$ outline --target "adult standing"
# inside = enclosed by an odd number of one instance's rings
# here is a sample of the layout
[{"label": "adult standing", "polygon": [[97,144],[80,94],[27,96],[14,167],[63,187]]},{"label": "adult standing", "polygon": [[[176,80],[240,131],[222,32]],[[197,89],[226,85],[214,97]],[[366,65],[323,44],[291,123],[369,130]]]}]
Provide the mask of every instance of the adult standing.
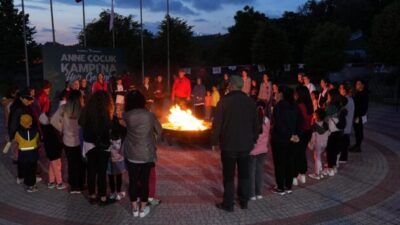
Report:
[{"label": "adult standing", "polygon": [[126,99],[125,113],[123,117],[127,128],[127,133],[122,147],[125,157],[129,175],[129,190],[132,212],[135,217],[144,217],[150,212],[150,208],[147,205],[149,194],[149,178],[151,169],[155,166],[156,156],[156,141],[161,133],[161,126],[154,114],[148,111],[145,107],[145,97],[138,91],[128,92]]},{"label": "adult standing", "polygon": [[243,81],[240,77],[232,76],[230,80],[229,89],[229,94],[223,97],[217,106],[216,112],[214,118],[211,137],[213,146],[219,144],[221,151],[221,155],[223,178],[223,184],[224,188],[223,201],[215,205],[218,208],[232,213],[234,204],[234,181],[236,166],[238,170],[238,196],[241,209],[247,209],[247,205],[249,198],[249,187],[250,183],[249,176],[249,164],[250,156],[249,154],[257,140],[260,129],[256,107],[254,101],[240,90],[243,86]]},{"label": "adult standing", "polygon": [[97,76],[97,80],[92,84],[92,93],[96,93],[95,92],[100,90],[107,91],[108,91],[108,84],[105,80],[104,74],[100,72]]},{"label": "adult standing", "polygon": [[193,89],[192,94],[193,103],[194,107],[194,115],[195,115],[199,118],[204,118],[205,104],[206,89],[204,85],[202,84],[202,80],[201,78],[197,78],[196,80],[196,84]]},{"label": "adult standing", "polygon": [[99,90],[92,95],[84,109],[79,119],[79,123],[83,131],[83,152],[87,159],[87,179],[89,195],[89,202],[94,205],[97,201],[96,188],[97,185],[97,194],[99,198],[99,205],[107,205],[109,202],[106,194],[106,172],[110,154],[109,148],[110,144],[110,132],[114,110],[113,102],[111,96],[105,91]]},{"label": "adult standing", "polygon": [[263,101],[266,104],[267,108],[270,104],[270,102],[272,94],[272,84],[270,80],[269,75],[266,73],[264,73],[262,82],[260,86],[258,97],[259,100]]},{"label": "adult standing", "polygon": [[230,76],[228,73],[224,73],[223,78],[219,87],[220,89],[220,95],[223,96],[227,94],[228,94],[229,90],[228,89],[229,84]]},{"label": "adult standing", "polygon": [[243,85],[241,89],[245,94],[249,96],[250,95],[251,87],[251,79],[248,74],[248,71],[246,70],[242,70],[242,75],[241,73],[242,77]]},{"label": "adult standing", "polygon": [[348,159],[348,150],[350,143],[350,136],[352,129],[353,125],[354,113],[354,101],[352,97],[351,96],[351,89],[349,85],[345,84],[341,84],[339,87],[339,92],[343,97],[347,98],[347,103],[345,106],[346,111],[347,109],[346,121],[346,125],[343,131],[344,137],[343,135],[343,140],[344,142],[341,151],[339,162],[342,163],[346,163]]},{"label": "adult standing", "polygon": [[162,117],[162,113],[164,101],[165,93],[165,85],[163,81],[163,77],[161,75],[157,75],[153,88],[154,92],[154,97],[155,113],[158,118],[160,118]]},{"label": "adult standing", "polygon": [[275,96],[277,102],[273,110],[272,118],[271,141],[276,183],[276,187],[272,189],[272,192],[281,195],[292,192],[293,171],[294,159],[294,153],[293,144],[299,142],[302,125],[302,121],[300,113],[297,106],[294,103],[293,94],[294,96],[293,90],[285,86],[279,86],[278,91]]},{"label": "adult standing", "polygon": [[310,94],[314,91],[316,90],[315,85],[312,83],[311,82],[310,77],[307,75],[303,75],[303,78],[304,86],[307,87],[308,90]]},{"label": "adult standing", "polygon": [[83,78],[80,81],[80,90],[82,94],[83,98],[84,96],[85,103],[86,103],[90,96],[90,90],[87,79]]},{"label": "adult standing", "polygon": [[62,135],[62,139],[64,146],[65,153],[67,157],[68,169],[68,181],[70,188],[70,194],[80,194],[82,190],[83,186],[83,161],[81,151],[79,131],[80,129],[78,122],[82,109],[84,102],[83,96],[79,90],[72,90],[70,94],[66,104],[59,107],[59,108],[51,118],[50,122]]},{"label": "adult standing", "polygon": [[122,79],[121,77],[117,77],[115,78],[115,82],[113,85],[112,92],[112,96],[115,103],[115,113],[118,118],[122,118],[123,110],[124,112],[125,99],[125,95],[127,92],[123,84]]},{"label": "adult standing", "polygon": [[150,84],[150,78],[149,76],[145,76],[142,84],[139,89],[142,94],[145,98],[146,102],[146,106],[150,111],[151,109],[151,107],[154,102],[154,92],[153,88]]},{"label": "adult standing", "polygon": [[356,152],[361,152],[361,146],[364,136],[364,130],[363,126],[367,121],[368,103],[369,101],[368,92],[366,88],[364,80],[358,79],[355,84],[355,89],[354,102],[355,106],[354,117],[354,127],[356,143],[355,144],[352,148],[351,151]]},{"label": "adult standing", "polygon": [[177,104],[186,107],[186,106],[189,100],[190,102],[191,90],[191,86],[190,81],[185,75],[185,71],[181,68],[178,72],[178,76],[174,81],[171,94],[171,99],[174,104]]},{"label": "adult standing", "polygon": [[49,96],[51,88],[51,83],[47,81],[44,81],[44,82],[38,97],[38,103],[40,107],[41,111],[41,113],[46,113],[48,117],[51,109],[51,101]]},{"label": "adult standing", "polygon": [[327,97],[329,89],[330,83],[328,79],[324,78],[323,77],[320,81],[321,92],[320,93],[318,99],[318,107],[324,109],[326,108]]},{"label": "adult standing", "polygon": [[298,108],[301,113],[303,122],[302,131],[300,135],[300,139],[299,143],[294,146],[296,146],[295,153],[295,165],[293,177],[293,184],[297,185],[299,180],[302,184],[306,182],[307,162],[306,152],[307,146],[311,138],[311,125],[313,110],[313,106],[310,95],[308,89],[304,86],[297,86],[294,97]]}]

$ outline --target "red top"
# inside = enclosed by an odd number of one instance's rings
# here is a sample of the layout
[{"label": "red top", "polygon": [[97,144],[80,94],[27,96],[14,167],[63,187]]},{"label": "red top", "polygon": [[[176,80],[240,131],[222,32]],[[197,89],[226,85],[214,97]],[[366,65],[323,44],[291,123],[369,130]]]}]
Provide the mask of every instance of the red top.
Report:
[{"label": "red top", "polygon": [[43,91],[42,90],[38,98],[38,102],[42,113],[48,113],[50,110],[50,99],[48,95]]},{"label": "red top", "polygon": [[97,81],[93,83],[92,88],[92,93],[97,92],[95,91],[101,90],[108,91],[108,87],[107,82],[104,81],[102,85],[99,81]]},{"label": "red top", "polygon": [[211,107],[212,105],[212,96],[211,95],[209,96],[205,96],[205,106],[207,106]]},{"label": "red top", "polygon": [[303,119],[304,122],[303,127],[303,131],[305,131],[311,129],[312,117],[312,113],[311,115],[307,114],[307,110],[305,104],[301,103],[299,104],[298,105],[298,106],[301,112]]},{"label": "red top", "polygon": [[171,95],[174,97],[187,98],[191,96],[191,86],[190,81],[188,78],[184,77],[182,78],[176,78],[176,80],[174,82]]}]

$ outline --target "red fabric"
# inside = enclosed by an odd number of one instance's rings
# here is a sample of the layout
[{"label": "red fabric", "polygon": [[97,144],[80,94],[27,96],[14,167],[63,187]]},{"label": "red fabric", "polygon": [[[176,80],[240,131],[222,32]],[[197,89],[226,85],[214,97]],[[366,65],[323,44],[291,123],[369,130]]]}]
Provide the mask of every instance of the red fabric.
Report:
[{"label": "red fabric", "polygon": [[305,131],[311,129],[312,119],[312,113],[311,115],[307,114],[307,110],[305,104],[301,103],[299,104],[298,105],[298,106],[301,112],[303,119],[304,122],[303,127],[303,131]]},{"label": "red fabric", "polygon": [[155,198],[156,186],[156,175],[155,166],[153,167],[152,168],[150,172],[149,183],[149,197],[151,198]]},{"label": "red fabric", "polygon": [[173,85],[172,94],[173,97],[187,98],[191,96],[191,86],[190,81],[188,78],[184,77],[182,78],[176,78]]},{"label": "red fabric", "polygon": [[38,102],[40,106],[41,112],[44,113],[48,113],[50,110],[50,99],[48,95],[42,91],[39,96],[38,98]]},{"label": "red fabric", "polygon": [[211,106],[212,104],[212,96],[205,96],[205,106]]},{"label": "red fabric", "polygon": [[107,82],[104,81],[102,85],[101,83],[97,81],[93,83],[92,88],[92,93],[96,93],[94,92],[101,90],[108,91],[108,86]]}]

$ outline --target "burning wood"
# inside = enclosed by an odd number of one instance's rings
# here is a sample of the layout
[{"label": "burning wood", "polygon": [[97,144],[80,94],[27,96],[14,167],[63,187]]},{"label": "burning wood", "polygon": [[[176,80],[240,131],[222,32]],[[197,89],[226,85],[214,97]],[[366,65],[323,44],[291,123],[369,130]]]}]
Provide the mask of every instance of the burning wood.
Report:
[{"label": "burning wood", "polygon": [[161,124],[163,128],[169,130],[191,131],[202,131],[210,129],[211,125],[211,124],[198,119],[193,116],[191,110],[183,110],[177,105],[176,105],[172,107],[171,106],[170,113],[168,116],[168,121],[169,122]]}]

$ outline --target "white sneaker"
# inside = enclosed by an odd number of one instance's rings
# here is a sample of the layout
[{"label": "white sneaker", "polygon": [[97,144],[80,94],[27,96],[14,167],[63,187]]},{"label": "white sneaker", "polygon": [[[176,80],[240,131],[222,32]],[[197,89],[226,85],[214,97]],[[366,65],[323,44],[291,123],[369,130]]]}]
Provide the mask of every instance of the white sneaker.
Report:
[{"label": "white sneaker", "polygon": [[320,178],[320,176],[316,174],[309,174],[308,176],[313,179],[319,180]]},{"label": "white sneaker", "polygon": [[125,197],[126,195],[127,194],[123,191],[121,192],[119,192],[118,195],[119,195],[121,199]]},{"label": "white sneaker", "polygon": [[116,200],[116,199],[118,195],[118,194],[114,192],[114,193],[111,194],[109,198],[111,199],[109,200]]},{"label": "white sneaker", "polygon": [[254,201],[258,199],[254,196],[249,198],[251,199],[250,200]]},{"label": "white sneaker", "polygon": [[302,184],[306,183],[306,176],[302,174],[298,176],[301,178],[299,179]]},{"label": "white sneaker", "polygon": [[338,168],[337,170],[338,167],[334,167],[333,169],[335,174],[339,173],[338,172]]},{"label": "white sneaker", "polygon": [[332,177],[333,175],[334,177],[335,173],[334,169],[330,169],[328,175]]},{"label": "white sneaker", "polygon": [[42,178],[40,177],[36,177],[36,183],[43,181],[42,180]]},{"label": "white sneaker", "polygon": [[139,216],[141,218],[142,218],[146,216],[150,213],[150,207],[146,206],[141,210],[140,209]]},{"label": "white sneaker", "polygon": [[139,217],[139,210],[137,209],[135,210],[134,208],[132,211],[132,215],[135,217]]},{"label": "white sneaker", "polygon": [[327,176],[329,173],[329,168],[325,168],[324,170],[323,168],[322,174],[323,176]]},{"label": "white sneaker", "polygon": [[298,186],[298,182],[297,178],[293,178],[293,182],[292,185],[294,186]]},{"label": "white sneaker", "polygon": [[18,184],[22,184],[24,182],[24,178],[18,178],[17,176],[16,183]]},{"label": "white sneaker", "polygon": [[261,195],[257,195],[256,198],[258,200],[263,199],[263,196]]}]

